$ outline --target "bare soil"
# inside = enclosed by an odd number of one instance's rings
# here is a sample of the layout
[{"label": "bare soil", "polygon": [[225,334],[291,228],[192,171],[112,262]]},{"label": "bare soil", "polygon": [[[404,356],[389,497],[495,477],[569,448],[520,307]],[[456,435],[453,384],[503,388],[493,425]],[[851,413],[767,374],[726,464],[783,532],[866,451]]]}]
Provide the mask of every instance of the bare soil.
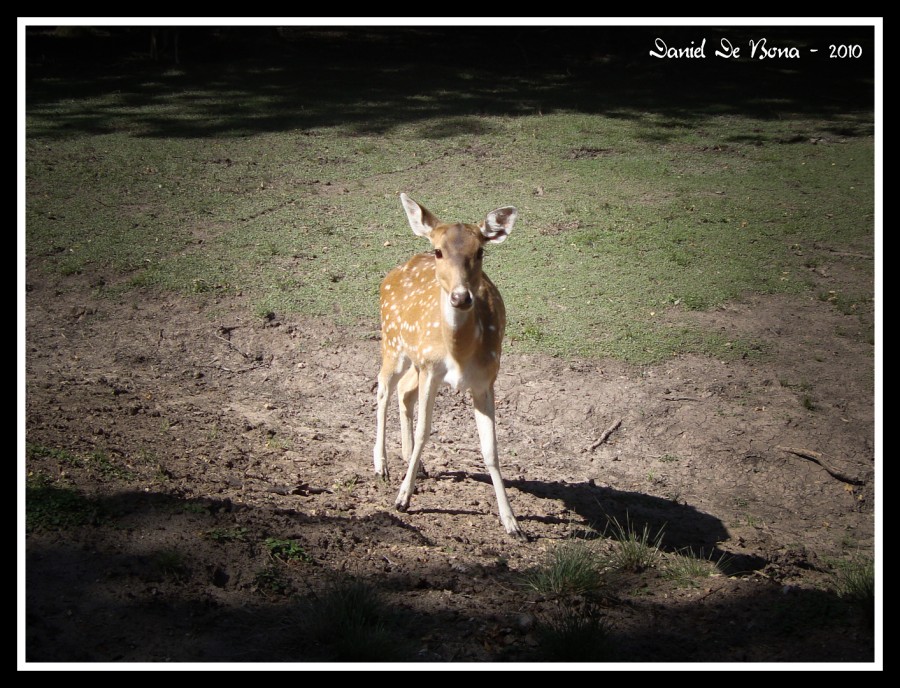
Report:
[{"label": "bare soil", "polygon": [[[392,508],[402,474],[395,404],[390,417],[391,483],[373,477],[374,381],[380,363],[375,302],[372,320],[350,327],[279,314],[256,319],[240,298],[207,300],[135,291],[118,300],[97,295],[97,277],[48,278],[31,264],[26,287],[26,464],[30,513],[46,507],[47,494],[59,494],[57,519],[30,520],[26,533],[26,662],[302,662],[338,659],[325,647],[303,642],[303,605],[342,579],[362,580],[376,588],[399,615],[398,631],[416,662],[526,662],[546,660],[541,631],[563,608],[598,603],[578,595],[563,600],[522,587],[522,574],[542,562],[550,549],[571,537],[594,538],[600,548],[615,545],[599,536],[613,519],[663,531],[663,549],[728,561],[724,573],[686,585],[665,577],[661,568],[620,576],[603,593],[598,606],[610,630],[611,660],[623,662],[873,662],[877,642],[872,620],[833,592],[832,562],[858,553],[872,555],[875,543],[874,354],[871,305],[846,314],[816,296],[753,296],[710,313],[669,313],[766,342],[764,357],[726,362],[692,355],[641,368],[604,360],[567,360],[520,353],[516,342],[507,342],[498,384],[498,441],[511,503],[528,537],[523,543],[505,535],[482,461],[468,398],[443,390],[425,460],[430,477],[421,480],[408,513]],[[860,258],[835,256],[829,269],[814,275],[824,290],[871,292],[871,266],[859,270]],[[296,562],[274,558],[266,538],[294,541],[309,557]],[[820,453],[831,469],[788,450]],[[590,447],[619,418],[622,422],[598,447]]]}]

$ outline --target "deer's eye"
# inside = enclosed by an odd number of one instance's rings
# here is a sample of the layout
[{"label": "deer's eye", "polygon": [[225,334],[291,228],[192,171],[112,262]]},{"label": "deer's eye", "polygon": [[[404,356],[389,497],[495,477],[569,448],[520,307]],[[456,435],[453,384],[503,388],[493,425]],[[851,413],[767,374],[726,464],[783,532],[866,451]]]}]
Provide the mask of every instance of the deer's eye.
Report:
[{"label": "deer's eye", "polygon": [[435,249],[434,254],[437,259],[441,259],[443,256],[442,251],[439,249]]}]

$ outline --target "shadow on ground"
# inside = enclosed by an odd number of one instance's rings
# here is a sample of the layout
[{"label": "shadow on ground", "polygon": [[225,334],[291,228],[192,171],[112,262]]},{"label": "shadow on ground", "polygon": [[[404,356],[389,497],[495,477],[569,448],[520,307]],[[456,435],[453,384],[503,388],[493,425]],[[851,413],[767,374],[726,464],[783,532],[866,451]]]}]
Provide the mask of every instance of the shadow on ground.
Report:
[{"label": "shadow on ground", "polygon": [[[238,136],[270,131],[344,127],[353,135],[380,134],[402,124],[420,124],[420,136],[436,138],[476,132],[485,125],[468,118],[483,115],[513,116],[572,111],[638,120],[649,115],[663,118],[662,128],[698,127],[707,116],[737,113],[762,119],[803,116],[841,117],[840,136],[872,135],[872,125],[854,112],[870,112],[874,102],[874,28],[868,27],[526,27],[287,27],[191,27],[179,29],[178,64],[169,53],[150,59],[150,26],[57,31],[50,27],[29,27],[25,43],[28,113],[43,116],[30,127],[30,134],[52,137],[126,130],[143,137],[189,137]],[[687,47],[706,38],[705,59],[659,59],[649,56],[659,36],[670,46]],[[768,47],[798,47],[801,58],[749,59],[750,41],[762,39]],[[830,43],[860,45],[860,59],[828,59]],[[713,55],[723,38],[742,48],[741,60],[726,60]],[[740,140],[762,143],[760,132],[748,131]],[[179,118],[167,116],[167,105],[178,103]],[[657,120],[652,135],[665,140]]]},{"label": "shadow on ground", "polygon": [[[309,634],[310,613],[326,591],[352,575],[312,561],[292,569],[293,588],[282,590],[257,590],[256,603],[224,594],[229,590],[254,585],[237,572],[257,567],[258,552],[251,542],[212,543],[210,550],[186,540],[177,560],[152,544],[153,532],[173,527],[173,520],[196,519],[196,528],[208,528],[221,515],[239,516],[252,532],[257,525],[293,520],[299,533],[306,533],[318,525],[336,525],[351,539],[373,536],[416,540],[416,532],[385,513],[363,519],[309,516],[238,506],[226,500],[195,500],[154,493],[128,492],[79,503],[76,508],[89,512],[95,523],[70,527],[65,538],[31,537],[27,555],[27,662],[299,662],[322,661],[545,661],[545,647],[534,631],[552,620],[553,601],[534,607],[537,626],[516,627],[525,593],[517,587],[515,574],[501,563],[479,569],[475,589],[454,579],[444,567],[366,576],[363,583],[389,604],[390,614],[376,626],[399,649],[383,656],[371,655],[380,645],[356,639],[351,654],[341,654],[340,645]],[[844,601],[828,591],[751,584],[715,598],[716,588],[676,605],[637,600],[618,610],[614,592],[607,596],[603,613],[610,621],[603,638],[605,658],[616,662],[703,661],[870,661],[865,624]],[[455,585],[461,600],[478,593],[478,604],[461,611],[448,601],[443,609],[428,611],[416,606],[416,596],[430,593],[448,595]],[[844,657],[825,656],[816,641],[823,634],[855,634]],[[525,483],[517,487],[556,497],[568,490],[565,486]],[[634,497],[600,490],[600,502],[623,501],[632,506]],[[484,656],[466,655],[459,638],[473,640]],[[99,529],[118,528],[120,539],[101,538]],[[712,528],[709,518],[696,514],[698,528]],[[679,507],[654,504],[664,514]],[[493,647],[494,638],[502,633],[507,640]],[[448,632],[444,646],[433,641]],[[32,492],[32,505],[45,496]]]}]

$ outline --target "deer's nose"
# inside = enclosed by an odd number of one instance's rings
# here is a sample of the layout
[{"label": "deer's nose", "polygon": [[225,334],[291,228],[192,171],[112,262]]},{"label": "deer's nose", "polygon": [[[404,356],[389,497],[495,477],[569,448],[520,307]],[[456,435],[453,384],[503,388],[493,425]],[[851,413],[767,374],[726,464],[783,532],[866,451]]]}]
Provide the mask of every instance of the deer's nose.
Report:
[{"label": "deer's nose", "polygon": [[457,288],[450,295],[450,302],[453,307],[456,308],[465,310],[469,308],[473,305],[473,300],[471,292],[467,289],[463,288]]}]

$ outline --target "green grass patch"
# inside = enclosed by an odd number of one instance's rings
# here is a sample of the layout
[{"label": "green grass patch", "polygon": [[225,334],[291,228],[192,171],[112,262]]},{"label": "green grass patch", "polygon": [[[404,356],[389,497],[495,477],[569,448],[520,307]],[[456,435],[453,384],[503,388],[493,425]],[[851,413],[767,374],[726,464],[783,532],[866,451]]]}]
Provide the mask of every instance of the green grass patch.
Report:
[{"label": "green grass patch", "polygon": [[26,530],[58,530],[87,525],[100,525],[108,521],[110,516],[102,504],[84,495],[75,489],[57,484],[43,474],[30,474],[26,480],[26,500],[25,504]]},{"label": "green grass patch", "polygon": [[61,465],[68,467],[82,467],[84,464],[84,460],[76,454],[68,450],[29,443],[26,443],[26,459],[29,460],[53,459]]},{"label": "green grass patch", "polygon": [[544,561],[538,566],[523,573],[521,579],[522,586],[542,594],[559,595],[577,594],[595,591],[603,587],[604,581],[601,565],[596,553],[588,542],[580,540],[568,540],[554,546],[546,555]]},{"label": "green grass patch", "polygon": [[26,458],[30,461],[40,461],[49,459],[56,462],[59,466],[69,469],[80,469],[88,471],[99,478],[128,480],[134,476],[129,468],[110,456],[106,451],[96,450],[85,453],[78,453],[65,449],[30,444],[26,444]]},{"label": "green grass patch", "polygon": [[241,527],[234,527],[230,528],[214,528],[209,530],[204,533],[205,537],[216,542],[245,542],[249,532],[247,528]]},{"label": "green grass patch", "polygon": [[[53,275],[89,274],[101,290],[116,296],[138,288],[171,290],[195,297],[241,294],[252,311],[325,316],[343,324],[376,323],[378,282],[390,268],[430,245],[411,234],[397,197],[404,190],[444,219],[477,222],[496,206],[515,204],[521,213],[510,240],[489,250],[484,267],[500,288],[508,307],[510,344],[516,349],[565,356],[608,356],[644,365],[687,352],[730,358],[765,355],[759,344],[689,324],[681,312],[708,309],[748,294],[808,293],[808,266],[828,263],[830,251],[870,252],[874,228],[874,147],[870,106],[836,114],[826,108],[761,116],[758,107],[683,104],[678,89],[655,89],[652,103],[630,103],[560,70],[539,70],[510,85],[483,70],[427,65],[434,93],[409,90],[413,77],[345,52],[325,78],[287,60],[265,65],[255,60],[155,73],[117,74],[112,88],[91,79],[65,89],[53,78],[31,80],[26,115],[26,242],[29,268]],[[863,310],[872,294],[825,295],[842,313]],[[871,261],[860,261],[857,269],[872,271]]]}]

